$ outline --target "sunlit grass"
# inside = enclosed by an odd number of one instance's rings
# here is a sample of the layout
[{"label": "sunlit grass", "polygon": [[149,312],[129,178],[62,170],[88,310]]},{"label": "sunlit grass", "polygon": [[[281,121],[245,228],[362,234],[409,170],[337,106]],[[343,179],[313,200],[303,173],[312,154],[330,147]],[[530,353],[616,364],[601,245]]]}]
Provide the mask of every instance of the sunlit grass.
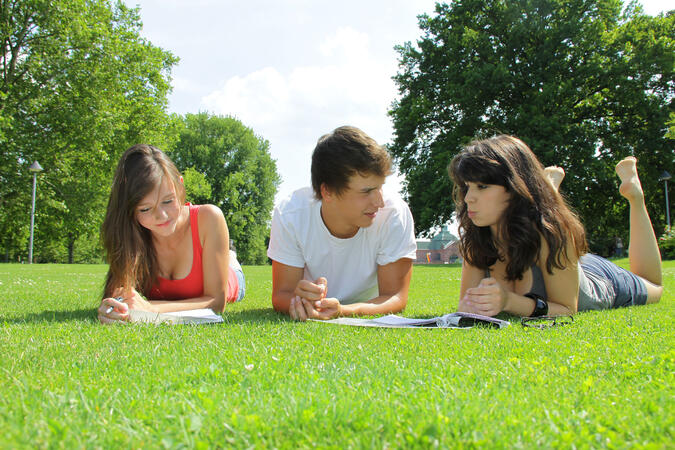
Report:
[{"label": "sunlit grass", "polygon": [[[94,316],[106,266],[48,265],[0,265],[0,428],[3,436],[0,447],[280,447],[415,447],[419,446],[540,447],[669,447],[673,441],[675,384],[674,314],[675,262],[665,262],[666,295],[658,305],[579,314],[572,326],[541,330],[524,329],[514,318],[512,327],[502,330],[373,329],[290,322],[270,310],[271,270],[268,266],[245,267],[248,294],[244,302],[228,307],[223,325],[195,326],[100,326]],[[424,317],[453,311],[457,304],[460,270],[457,266],[415,267],[407,316]]]}]

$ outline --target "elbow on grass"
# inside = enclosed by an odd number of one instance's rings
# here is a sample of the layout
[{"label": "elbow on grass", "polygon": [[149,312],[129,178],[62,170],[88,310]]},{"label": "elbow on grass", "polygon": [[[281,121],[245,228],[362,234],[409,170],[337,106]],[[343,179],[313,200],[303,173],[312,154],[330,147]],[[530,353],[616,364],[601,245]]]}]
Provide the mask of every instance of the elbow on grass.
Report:
[{"label": "elbow on grass", "polygon": [[290,300],[284,301],[281,299],[275,296],[272,297],[272,301],[273,309],[277,312],[282,313],[288,315],[289,313],[289,304]]}]

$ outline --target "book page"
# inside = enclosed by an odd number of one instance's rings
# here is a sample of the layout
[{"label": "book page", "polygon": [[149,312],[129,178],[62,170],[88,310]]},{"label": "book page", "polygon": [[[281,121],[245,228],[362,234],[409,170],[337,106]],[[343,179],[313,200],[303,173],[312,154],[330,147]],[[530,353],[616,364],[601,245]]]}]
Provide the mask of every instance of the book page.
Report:
[{"label": "book page", "polygon": [[395,315],[392,314],[373,319],[371,321],[378,324],[393,326],[415,326],[435,324],[436,322],[436,318],[424,319],[410,318],[402,317]]},{"label": "book page", "polygon": [[210,309],[196,309],[194,310],[179,311],[166,313],[159,313],[136,310],[130,310],[130,321],[137,323],[152,323],[157,324],[161,323],[178,324],[196,324],[219,323],[223,322],[223,318]]},{"label": "book page", "polygon": [[402,328],[441,328],[468,329],[477,324],[491,326],[497,328],[504,328],[510,326],[509,322],[491,317],[468,313],[460,312],[456,312],[437,317],[427,318],[424,319],[403,317],[392,314],[376,318],[366,319],[345,317],[329,320],[318,320],[308,319],[314,321],[332,324],[373,327]]},{"label": "book page", "polygon": [[164,313],[165,314],[178,317],[201,317],[216,318],[221,316],[216,315],[212,309],[208,308],[204,308],[200,309],[196,309],[183,311],[176,311],[172,312]]}]

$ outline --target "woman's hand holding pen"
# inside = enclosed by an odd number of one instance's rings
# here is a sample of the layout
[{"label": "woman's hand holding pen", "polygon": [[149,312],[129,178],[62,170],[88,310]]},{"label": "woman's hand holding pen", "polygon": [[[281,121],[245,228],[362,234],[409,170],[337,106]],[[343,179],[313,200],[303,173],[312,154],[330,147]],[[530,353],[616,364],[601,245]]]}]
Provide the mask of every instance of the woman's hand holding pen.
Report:
[{"label": "woman's hand holding pen", "polygon": [[129,312],[131,309],[155,312],[154,306],[146,300],[134,289],[126,290],[122,288],[118,288],[113,293],[113,297],[104,298],[98,310],[98,317],[100,322],[106,324],[120,322],[126,322],[130,320],[130,316]]},{"label": "woman's hand holding pen", "polygon": [[129,306],[124,302],[124,298],[120,296],[113,298],[105,298],[101,301],[101,305],[98,309],[98,318],[101,323],[106,324],[129,321]]},{"label": "woman's hand holding pen", "polygon": [[142,296],[133,288],[126,290],[122,288],[119,288],[114,291],[114,296],[124,297],[124,303],[128,304],[129,309],[146,311],[151,312],[158,312],[154,306]]}]

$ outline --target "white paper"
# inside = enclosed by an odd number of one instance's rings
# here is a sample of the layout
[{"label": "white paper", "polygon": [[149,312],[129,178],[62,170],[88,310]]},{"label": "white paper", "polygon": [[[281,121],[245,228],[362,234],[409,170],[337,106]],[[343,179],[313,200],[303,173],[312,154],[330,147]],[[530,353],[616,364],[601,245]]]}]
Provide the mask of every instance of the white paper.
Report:
[{"label": "white paper", "polygon": [[510,322],[501,320],[490,317],[467,313],[457,312],[437,317],[422,319],[401,317],[393,314],[371,319],[347,318],[340,318],[329,320],[314,320],[314,321],[332,324],[371,327],[406,328],[442,328],[465,329],[471,328],[471,325],[460,325],[460,320],[468,321],[473,320],[500,328],[504,328],[510,325]]},{"label": "white paper", "polygon": [[223,322],[223,318],[219,315],[215,314],[213,310],[207,308],[205,309],[198,309],[165,313],[159,313],[136,310],[130,310],[130,321],[137,323],[153,323],[157,324],[161,323],[178,324],[196,324],[219,323]]},{"label": "white paper", "polygon": [[178,311],[163,313],[164,314],[179,317],[199,317],[216,318],[221,316],[216,315],[212,309],[206,308],[201,308],[203,309],[198,309],[182,311]]}]

